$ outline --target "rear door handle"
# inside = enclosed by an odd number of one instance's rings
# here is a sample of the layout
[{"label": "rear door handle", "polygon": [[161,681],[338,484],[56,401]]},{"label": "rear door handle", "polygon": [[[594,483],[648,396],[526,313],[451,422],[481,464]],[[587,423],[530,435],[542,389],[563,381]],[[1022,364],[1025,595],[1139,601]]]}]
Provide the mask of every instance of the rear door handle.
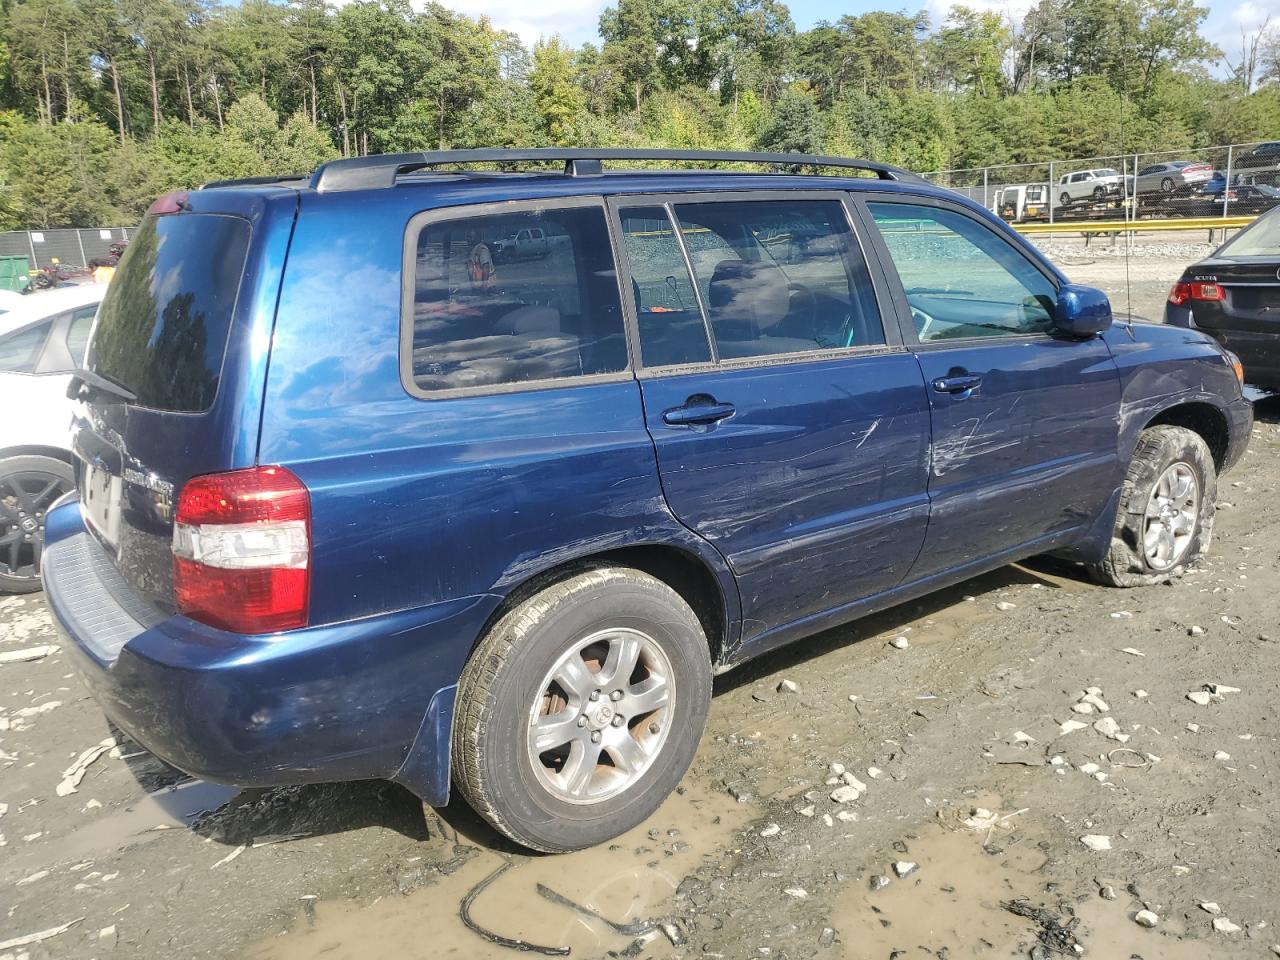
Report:
[{"label": "rear door handle", "polygon": [[969,374],[935,379],[932,383],[933,389],[938,392],[952,394],[966,394],[978,388],[982,382],[982,376]]},{"label": "rear door handle", "polygon": [[688,402],[683,406],[667,410],[663,414],[664,423],[674,426],[701,425],[711,424],[731,417],[737,410],[732,403],[710,402]]}]

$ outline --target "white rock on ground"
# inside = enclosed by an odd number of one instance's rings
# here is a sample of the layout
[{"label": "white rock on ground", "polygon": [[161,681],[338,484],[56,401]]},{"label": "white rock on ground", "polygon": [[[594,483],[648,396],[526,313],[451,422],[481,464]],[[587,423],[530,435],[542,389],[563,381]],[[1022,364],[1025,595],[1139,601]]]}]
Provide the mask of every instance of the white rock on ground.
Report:
[{"label": "white rock on ground", "polygon": [[1007,612],[1016,609],[1016,604],[1008,601],[1001,601],[996,604],[997,609],[1003,612]]},{"label": "white rock on ground", "polygon": [[1214,918],[1212,924],[1215,931],[1222,933],[1233,933],[1240,932],[1242,928],[1225,916],[1219,916]]},{"label": "white rock on ground", "polygon": [[917,863],[909,861],[897,861],[892,864],[893,873],[900,879],[904,878],[918,870],[919,866]]},{"label": "white rock on ground", "polygon": [[1199,705],[1206,706],[1212,702],[1213,696],[1207,691],[1193,691],[1186,694],[1187,699]]},{"label": "white rock on ground", "polygon": [[1096,731],[1109,739],[1122,743],[1126,743],[1130,739],[1130,735],[1120,732],[1120,728],[1118,722],[1112,717],[1106,717],[1095,722],[1093,726]]},{"label": "white rock on ground", "polygon": [[1198,904],[1203,911],[1211,914],[1216,915],[1221,913],[1221,907],[1215,902],[1203,901]]},{"label": "white rock on ground", "polygon": [[1085,835],[1080,837],[1080,842],[1090,849],[1096,852],[1108,851],[1112,849],[1111,840],[1109,836],[1101,835]]},{"label": "white rock on ground", "polygon": [[1158,915],[1151,911],[1143,909],[1137,912],[1134,917],[1135,922],[1144,927],[1151,928],[1155,927],[1159,921]]},{"label": "white rock on ground", "polygon": [[892,639],[889,643],[889,645],[899,650],[908,648],[909,642],[905,636],[899,636]]}]

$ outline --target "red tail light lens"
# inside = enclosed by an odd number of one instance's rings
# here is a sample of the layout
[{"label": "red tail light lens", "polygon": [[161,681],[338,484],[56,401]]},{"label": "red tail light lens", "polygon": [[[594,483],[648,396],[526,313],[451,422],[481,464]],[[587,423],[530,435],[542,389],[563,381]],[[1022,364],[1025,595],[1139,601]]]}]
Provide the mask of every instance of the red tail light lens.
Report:
[{"label": "red tail light lens", "polygon": [[1181,306],[1192,300],[1208,302],[1219,302],[1225,300],[1225,291],[1219,284],[1210,282],[1188,282],[1178,281],[1168,294],[1168,302],[1174,305]]},{"label": "red tail light lens", "polygon": [[293,473],[282,467],[270,466],[195,477],[184,486],[179,498],[173,537],[175,599],[180,613],[210,625],[240,633],[259,634],[306,626],[308,620],[310,577],[310,501],[307,489]]}]

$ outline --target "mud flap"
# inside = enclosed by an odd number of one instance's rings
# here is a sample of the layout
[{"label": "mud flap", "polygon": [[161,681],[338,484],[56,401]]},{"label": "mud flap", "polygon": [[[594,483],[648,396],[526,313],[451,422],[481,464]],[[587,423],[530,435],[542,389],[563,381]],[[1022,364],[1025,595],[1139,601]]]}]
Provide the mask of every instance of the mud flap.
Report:
[{"label": "mud flap", "polygon": [[391,780],[404,786],[426,803],[435,807],[443,807],[449,803],[451,766],[450,748],[457,684],[436,690],[429,704],[424,719],[404,762]]}]

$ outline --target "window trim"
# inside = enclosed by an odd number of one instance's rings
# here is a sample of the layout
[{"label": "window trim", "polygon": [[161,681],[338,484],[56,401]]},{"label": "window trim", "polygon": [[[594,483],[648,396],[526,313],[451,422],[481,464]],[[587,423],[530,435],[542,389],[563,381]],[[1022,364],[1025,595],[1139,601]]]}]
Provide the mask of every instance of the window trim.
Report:
[{"label": "window trim", "polygon": [[[633,342],[622,291],[619,258],[610,217],[603,196],[579,196],[538,198],[453,205],[433,208],[416,213],[408,221],[405,228],[402,256],[399,350],[398,365],[402,389],[415,399],[431,401],[563,389],[626,381],[635,379]],[[595,207],[601,211],[609,242],[622,318],[627,357],[625,367],[615,372],[451,388],[440,390],[423,390],[417,383],[413,373],[414,310],[416,287],[417,250],[421,232],[429,226],[445,221],[487,216]]]},{"label": "window trim", "polygon": [[712,361],[646,366],[643,361],[643,348],[639,341],[639,321],[631,294],[623,295],[623,312],[633,337],[635,376],[640,379],[696,373],[704,373],[806,362],[817,362],[901,352],[905,349],[896,315],[894,292],[878,269],[878,259],[862,224],[851,205],[848,191],[828,188],[786,190],[733,190],[614,194],[607,201],[617,260],[620,289],[630,291],[632,275],[623,240],[621,212],[625,207],[664,207],[674,229],[678,222],[673,209],[675,205],[719,202],[786,201],[835,201],[842,208],[848,227],[868,272],[885,342],[880,344],[830,348],[738,358],[719,358],[708,316],[686,246],[677,227],[676,239],[697,300],[711,349]]},{"label": "window trim", "polygon": [[1007,245],[1048,280],[1056,293],[1060,293],[1063,280],[1046,264],[1030,254],[1021,235],[1014,233],[1012,243],[1009,235],[1012,231],[1006,227],[1002,230],[961,205],[944,199],[911,194],[870,192],[859,193],[855,200],[855,207],[872,233],[874,248],[893,290],[903,342],[914,352],[962,347],[995,346],[1011,342],[1024,343],[1059,339],[1060,335],[1052,327],[1049,331],[984,337],[949,338],[931,341],[920,341],[899,272],[869,208],[870,203],[896,203],[902,205],[934,207],[967,217],[970,221],[984,228]]}]

